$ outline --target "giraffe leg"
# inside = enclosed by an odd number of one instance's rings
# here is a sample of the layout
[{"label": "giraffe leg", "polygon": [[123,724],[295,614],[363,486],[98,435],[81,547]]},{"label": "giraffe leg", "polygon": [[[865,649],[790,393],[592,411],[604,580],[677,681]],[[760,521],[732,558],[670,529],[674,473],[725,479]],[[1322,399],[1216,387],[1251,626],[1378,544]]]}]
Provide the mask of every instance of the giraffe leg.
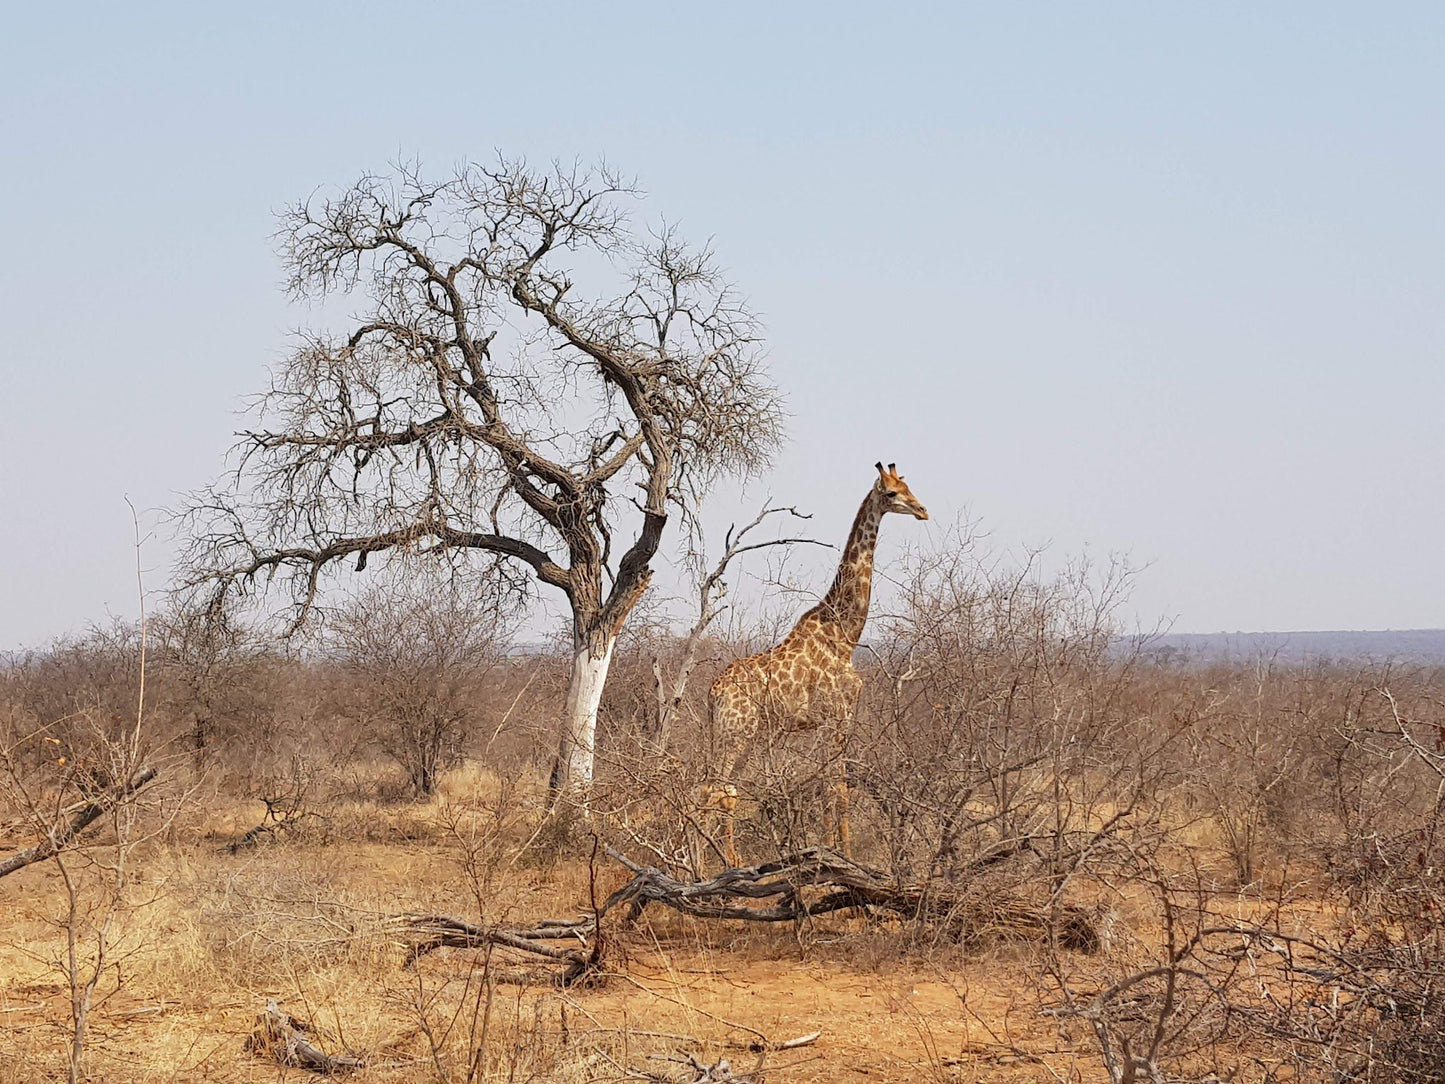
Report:
[{"label": "giraffe leg", "polygon": [[740,865],[740,859],[736,848],[735,835],[735,811],[738,803],[737,788],[729,783],[720,788],[719,804],[722,810],[724,845],[726,860],[729,866],[735,868]]},{"label": "giraffe leg", "polygon": [[832,788],[833,793],[834,823],[836,830],[836,839],[844,856],[852,858],[850,815],[850,799],[846,765],[842,739],[838,744],[837,759],[838,777]]},{"label": "giraffe leg", "polygon": [[862,690],[862,680],[850,666],[844,671],[843,694],[843,703],[835,733],[838,778],[835,787],[835,798],[837,809],[837,838],[842,854],[847,858],[852,858],[852,846],[850,817],[850,799],[847,762],[847,741],[851,728],[851,722],[856,716],[857,703]]},{"label": "giraffe leg", "polygon": [[[735,785],[726,782],[704,784],[701,788],[699,805],[701,810],[703,839],[712,850],[719,853],[729,867],[736,867],[740,864],[735,842],[735,811],[738,804],[738,791]],[[700,873],[702,865],[699,861],[696,866]]]},{"label": "giraffe leg", "polygon": [[725,862],[732,868],[741,867],[741,861],[736,844],[736,813],[740,800],[739,789],[735,781],[748,758],[751,745],[760,725],[761,711],[759,698],[746,690],[735,690],[732,700],[713,716],[719,725],[715,730],[715,741],[720,742],[723,750],[716,760],[719,782],[711,787],[712,803],[717,810]]},{"label": "giraffe leg", "polygon": [[823,789],[824,799],[824,835],[829,845],[836,845],[846,857],[851,857],[851,831],[849,817],[850,802],[844,746],[841,728],[835,728],[832,736],[834,743],[833,757],[826,777],[827,781]]}]

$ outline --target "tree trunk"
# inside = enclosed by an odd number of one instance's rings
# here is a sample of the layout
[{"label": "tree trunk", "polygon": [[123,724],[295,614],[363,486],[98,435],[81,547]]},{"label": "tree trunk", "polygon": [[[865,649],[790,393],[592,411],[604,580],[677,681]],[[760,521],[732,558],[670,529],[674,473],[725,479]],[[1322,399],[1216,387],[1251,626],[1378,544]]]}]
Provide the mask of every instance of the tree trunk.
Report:
[{"label": "tree trunk", "polygon": [[210,712],[206,710],[195,715],[191,736],[193,761],[195,767],[198,772],[203,769],[209,752],[210,740],[213,727],[213,721]]},{"label": "tree trunk", "polygon": [[706,626],[702,620],[689,633],[677,670],[669,687],[665,686],[660,659],[655,658],[653,663],[658,707],[653,736],[654,746],[659,753],[665,752],[670,734],[671,725],[680,708],[692,674],[697,665],[702,633]]},{"label": "tree trunk", "polygon": [[554,803],[566,794],[584,801],[593,779],[595,755],[595,739],[598,709],[616,642],[616,637],[603,630],[596,630],[584,636],[574,650],[557,765],[553,775]]}]

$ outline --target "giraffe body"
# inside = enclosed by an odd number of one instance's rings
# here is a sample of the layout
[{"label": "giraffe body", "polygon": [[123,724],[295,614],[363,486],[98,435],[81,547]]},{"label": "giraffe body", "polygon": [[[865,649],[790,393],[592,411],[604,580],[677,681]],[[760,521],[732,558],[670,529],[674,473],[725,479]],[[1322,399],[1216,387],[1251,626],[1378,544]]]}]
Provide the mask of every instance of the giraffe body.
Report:
[{"label": "giraffe body", "polygon": [[[853,656],[867,620],[878,531],[882,516],[892,511],[927,520],[928,513],[890,463],[886,471],[880,462],[878,480],[863,501],[853,523],[833,584],[822,600],[803,615],[785,638],[772,649],[734,661],[711,685],[709,705],[715,740],[721,745],[717,784],[710,789],[709,802],[723,811],[727,859],[735,865],[737,860],[732,831],[732,812],[738,802],[734,776],[760,733],[779,734],[830,726],[841,743],[862,689],[862,680],[854,667]],[[845,851],[848,846],[846,783],[836,786],[837,826]]]}]

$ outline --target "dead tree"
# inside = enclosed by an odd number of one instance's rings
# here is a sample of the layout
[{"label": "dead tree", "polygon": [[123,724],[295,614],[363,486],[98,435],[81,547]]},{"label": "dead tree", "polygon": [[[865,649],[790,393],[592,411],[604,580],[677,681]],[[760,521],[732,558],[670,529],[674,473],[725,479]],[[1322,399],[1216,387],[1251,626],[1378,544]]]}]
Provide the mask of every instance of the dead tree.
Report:
[{"label": "dead tree", "polygon": [[783,537],[753,541],[746,539],[770,517],[784,513],[796,519],[810,519],[810,515],[798,512],[796,508],[767,505],[752,520],[741,528],[731,525],[724,539],[724,550],[717,563],[709,570],[699,569],[697,580],[698,604],[697,615],[683,642],[677,667],[665,677],[660,657],[653,660],[656,702],[654,741],[659,748],[665,748],[671,725],[682,703],[692,674],[697,667],[701,645],[708,629],[723,612],[728,585],[725,577],[732,562],[747,553],[771,547],[806,543],[824,546],[829,544],[805,537]]},{"label": "dead tree", "polygon": [[554,779],[581,793],[591,784],[597,708],[619,630],[652,578],[652,564],[670,516],[692,517],[702,495],[720,473],[746,473],[763,466],[780,439],[781,404],[760,363],[757,322],[718,272],[710,250],[689,248],[669,226],[641,235],[628,224],[624,204],[636,190],[611,170],[557,166],[543,171],[505,160],[490,168],[468,163],[444,180],[425,179],[417,167],[401,166],[389,177],[368,175],[335,196],[294,206],[281,216],[281,249],[292,295],[309,301],[344,295],[360,314],[343,332],[307,334],[260,401],[260,427],[241,436],[232,483],[195,495],[184,512],[192,541],[182,582],[214,605],[277,580],[288,588],[292,631],[312,612],[329,572],[350,560],[359,572],[374,555],[449,564],[452,575],[489,580],[523,592],[537,582],[562,592],[571,612],[573,659]]}]

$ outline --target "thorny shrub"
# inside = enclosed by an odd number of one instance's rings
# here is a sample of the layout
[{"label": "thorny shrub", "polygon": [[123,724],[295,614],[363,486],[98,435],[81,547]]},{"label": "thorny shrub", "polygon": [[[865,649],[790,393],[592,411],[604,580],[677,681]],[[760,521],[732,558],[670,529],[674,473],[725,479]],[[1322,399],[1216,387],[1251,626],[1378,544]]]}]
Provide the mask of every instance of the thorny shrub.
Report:
[{"label": "thorny shrub", "polygon": [[[1025,902],[1037,911],[1084,903],[1118,913],[1112,945],[1085,960],[1056,939],[1037,944],[1046,1005],[1087,1056],[1098,1056],[1111,1077],[1271,1079],[1288,1070],[1307,1079],[1445,1081],[1445,837],[1445,670],[1394,665],[1253,658],[1204,664],[1153,650],[1148,637],[1125,636],[1117,618],[1133,574],[1120,562],[1046,569],[1041,558],[995,560],[963,537],[939,547],[905,555],[857,657],[866,692],[850,726],[761,739],[738,776],[738,842],[757,861],[828,840],[828,807],[837,779],[848,779],[855,855],[898,881],[942,892],[982,915],[1000,900]],[[368,627],[375,610],[358,614],[327,655],[281,654],[240,633],[212,642],[183,621],[157,622],[148,735],[157,747],[187,752],[166,770],[202,774],[221,792],[276,808],[257,840],[288,847],[376,821],[390,790],[426,793],[450,765],[471,758],[500,781],[492,805],[407,798],[409,811],[460,856],[459,874],[479,915],[502,873],[576,851],[592,832],[679,875],[702,876],[722,864],[716,813],[699,797],[726,738],[708,729],[706,687],[722,664],[768,637],[726,637],[711,629],[667,734],[658,727],[658,679],[677,667],[682,644],[661,626],[639,626],[620,644],[600,718],[599,776],[589,820],[544,817],[540,799],[565,682],[565,660],[545,652],[503,653],[497,627],[441,624],[415,635],[411,619]],[[0,668],[0,720],[13,740],[13,774],[57,808],[106,784],[104,750],[134,709],[135,632],[117,625],[6,660]],[[205,906],[228,935],[210,947],[221,971],[283,947],[347,955],[339,909],[311,884],[275,885],[289,901],[283,923],[237,886],[218,885]],[[9,846],[33,842],[30,824],[13,804],[0,809]],[[937,932],[903,924],[910,951],[937,951]],[[391,785],[377,766],[380,756],[396,763]]]}]

